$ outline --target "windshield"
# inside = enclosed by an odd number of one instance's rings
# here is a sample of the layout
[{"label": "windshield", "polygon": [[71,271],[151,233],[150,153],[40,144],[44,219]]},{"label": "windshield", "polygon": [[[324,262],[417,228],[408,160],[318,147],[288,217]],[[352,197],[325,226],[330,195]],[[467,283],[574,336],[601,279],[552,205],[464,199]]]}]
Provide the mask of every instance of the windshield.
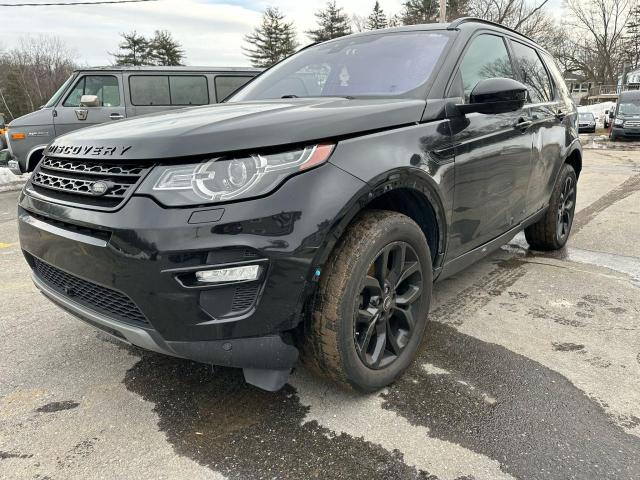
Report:
[{"label": "windshield", "polygon": [[618,115],[640,115],[640,100],[635,101],[631,102],[620,103],[618,111]]},{"label": "windshield", "polygon": [[44,108],[52,107],[55,106],[58,101],[60,97],[64,92],[75,76],[77,74],[73,73],[63,84],[53,95],[50,99],[45,105]]},{"label": "windshield", "polygon": [[593,114],[591,113],[579,113],[579,116],[580,120],[593,120],[594,118]]},{"label": "windshield", "polygon": [[266,72],[230,98],[230,102],[293,97],[317,97],[398,96],[414,90],[428,80],[450,37],[447,32],[418,31],[389,34],[374,34],[362,36],[347,37],[308,48],[282,62]]}]

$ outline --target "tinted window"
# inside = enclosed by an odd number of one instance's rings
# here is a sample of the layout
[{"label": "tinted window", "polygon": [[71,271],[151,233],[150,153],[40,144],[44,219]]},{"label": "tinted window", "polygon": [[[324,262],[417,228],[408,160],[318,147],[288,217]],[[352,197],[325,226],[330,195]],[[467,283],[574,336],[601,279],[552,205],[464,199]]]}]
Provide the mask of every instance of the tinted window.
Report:
[{"label": "tinted window", "polygon": [[169,81],[167,76],[136,75],[129,77],[130,93],[132,104],[140,106],[165,105],[170,105]]},{"label": "tinted window", "polygon": [[242,86],[248,82],[252,77],[232,76],[216,76],[214,81],[216,91],[217,101],[220,102],[226,98],[231,94],[237,90]]},{"label": "tinted window", "polygon": [[80,78],[70,93],[64,101],[63,105],[69,107],[76,107],[80,106],[80,100],[83,95],[96,95],[100,100],[102,106],[111,107],[115,107],[120,105],[120,95],[118,79],[114,76],[96,75],[88,75]]},{"label": "tinted window", "polygon": [[346,37],[320,44],[303,50],[270,69],[233,96],[231,101],[254,100],[292,96],[304,97],[315,96],[399,96],[416,89],[429,79],[450,37],[448,31],[429,32],[421,31]]},{"label": "tinted window", "polygon": [[[555,87],[565,99],[565,101],[570,101],[570,93],[562,74],[553,58],[549,55],[545,53],[542,53],[542,57],[544,60],[546,65],[550,72],[553,79],[553,83]],[[580,84],[581,88],[581,91],[588,91],[589,84]]]},{"label": "tinted window", "polygon": [[169,76],[171,105],[203,105],[209,103],[209,98],[207,80],[205,76]]},{"label": "tinted window", "polygon": [[551,84],[546,70],[540,58],[534,49],[517,42],[512,42],[513,49],[517,62],[522,81],[528,87],[530,102],[535,103],[550,102],[553,98]]},{"label": "tinted window", "polygon": [[503,38],[498,36],[485,34],[475,38],[465,53],[459,68],[459,73],[465,98],[468,100],[471,91],[479,81],[490,78],[510,78],[515,79],[514,71]]}]

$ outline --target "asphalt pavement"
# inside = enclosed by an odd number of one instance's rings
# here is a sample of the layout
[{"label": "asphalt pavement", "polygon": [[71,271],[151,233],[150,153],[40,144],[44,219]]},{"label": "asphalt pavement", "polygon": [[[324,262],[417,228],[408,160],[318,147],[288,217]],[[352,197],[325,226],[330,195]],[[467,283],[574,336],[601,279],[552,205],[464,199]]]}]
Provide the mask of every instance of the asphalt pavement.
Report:
[{"label": "asphalt pavement", "polygon": [[19,192],[0,193],[0,478],[5,479],[334,479],[640,479],[640,150],[587,150],[578,192],[578,213],[568,248],[557,253],[530,252],[522,234],[483,261],[436,286],[426,341],[416,362],[400,381],[379,393],[367,396],[348,394],[298,368],[282,391],[268,394],[244,383],[240,370],[213,367],[158,355],[120,344],[59,310],[34,289],[17,241],[15,202]]}]

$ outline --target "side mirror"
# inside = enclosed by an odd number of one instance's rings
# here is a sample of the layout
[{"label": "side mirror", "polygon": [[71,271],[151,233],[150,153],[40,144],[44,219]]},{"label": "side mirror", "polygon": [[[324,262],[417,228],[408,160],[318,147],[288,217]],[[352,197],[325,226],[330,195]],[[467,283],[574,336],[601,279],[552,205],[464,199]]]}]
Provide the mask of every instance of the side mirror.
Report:
[{"label": "side mirror", "polygon": [[516,80],[504,78],[492,78],[479,81],[471,92],[469,102],[465,104],[456,105],[460,112],[464,114],[472,113],[495,114],[505,113],[520,110],[525,104],[527,93],[527,87]]},{"label": "side mirror", "polygon": [[612,119],[613,119],[615,115],[614,116],[614,111],[609,111],[609,118]]},{"label": "side mirror", "polygon": [[98,107],[102,106],[101,102],[98,96],[94,95],[82,95],[80,102],[80,106],[89,107]]}]

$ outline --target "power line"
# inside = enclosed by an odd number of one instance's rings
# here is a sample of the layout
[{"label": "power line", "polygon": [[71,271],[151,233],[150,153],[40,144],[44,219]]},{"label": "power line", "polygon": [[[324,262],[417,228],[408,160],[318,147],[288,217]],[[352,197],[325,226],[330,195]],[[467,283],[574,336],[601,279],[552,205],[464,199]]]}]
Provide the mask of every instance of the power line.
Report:
[{"label": "power line", "polygon": [[24,7],[47,6],[63,6],[86,5],[96,5],[113,4],[130,3],[153,2],[159,0],[99,0],[97,1],[74,1],[68,2],[46,3],[21,3],[9,4],[1,3],[0,7]]}]

